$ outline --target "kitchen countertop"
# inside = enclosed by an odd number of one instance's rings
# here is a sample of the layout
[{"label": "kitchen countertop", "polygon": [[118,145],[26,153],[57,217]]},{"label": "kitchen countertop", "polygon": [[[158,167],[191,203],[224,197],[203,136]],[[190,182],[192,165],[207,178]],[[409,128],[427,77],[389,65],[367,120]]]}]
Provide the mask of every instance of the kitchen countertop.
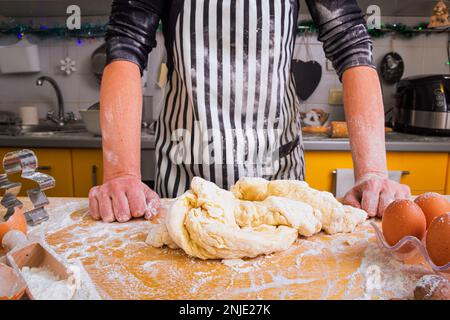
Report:
[{"label": "kitchen countertop", "polygon": [[[407,134],[396,132],[386,133],[386,147],[387,151],[396,151],[429,152],[450,152],[450,137],[426,136]],[[350,149],[349,139],[345,138],[339,139],[333,138],[329,138],[325,135],[304,134],[304,140],[305,150],[324,151],[349,151]]]},{"label": "kitchen countertop", "polygon": [[[390,299],[407,299],[412,297],[415,284],[420,277],[431,272],[421,259],[411,260],[404,263],[398,261],[377,246],[373,230],[368,222],[357,228],[354,233],[329,236],[322,233],[309,238],[301,238],[286,251],[252,259],[223,261],[217,260],[203,261],[189,257],[180,250],[150,247],[144,243],[150,222],[138,219],[122,224],[117,223],[107,224],[92,220],[87,213],[88,199],[62,198],[50,198],[48,209],[50,220],[29,230],[28,235],[31,240],[40,242],[54,250],[60,257],[71,263],[82,267],[90,285],[81,284],[79,295],[85,298],[128,299]],[[30,201],[24,201],[25,210],[29,209]]]},{"label": "kitchen countertop", "polygon": [[[18,136],[0,136],[0,147],[19,147],[38,148],[42,147],[49,148],[101,148],[101,137],[96,137],[89,133],[79,132],[75,133],[56,133],[52,135],[41,135],[37,134]],[[386,134],[386,147],[388,151],[436,152],[450,152],[450,137],[436,137],[415,135],[394,132]],[[350,150],[349,139],[333,139],[329,138],[324,135],[304,134],[304,140],[305,150],[324,151],[346,151]],[[142,134],[141,145],[142,149],[154,150],[155,146],[155,135],[146,133]]]},{"label": "kitchen countertop", "polygon": [[[14,136],[0,136],[0,147],[13,147],[36,148],[94,148],[101,148],[102,144],[101,137],[92,134],[87,132],[77,132],[71,133],[57,132],[51,135],[33,134]],[[155,135],[146,133],[143,132],[141,138],[141,149],[155,149]]]}]

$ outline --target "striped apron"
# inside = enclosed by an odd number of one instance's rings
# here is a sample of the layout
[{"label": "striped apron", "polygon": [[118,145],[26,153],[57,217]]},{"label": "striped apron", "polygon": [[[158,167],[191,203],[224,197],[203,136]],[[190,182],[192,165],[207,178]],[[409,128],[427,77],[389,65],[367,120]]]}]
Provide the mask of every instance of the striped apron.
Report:
[{"label": "striped apron", "polygon": [[161,197],[175,197],[187,190],[193,177],[200,176],[227,189],[241,177],[263,177],[267,179],[304,179],[303,145],[301,135],[299,104],[295,91],[295,84],[290,71],[295,39],[298,6],[296,0],[186,0],[176,22],[173,50],[174,67],[167,86],[166,101],[157,124],[156,150],[157,166],[155,189]]}]

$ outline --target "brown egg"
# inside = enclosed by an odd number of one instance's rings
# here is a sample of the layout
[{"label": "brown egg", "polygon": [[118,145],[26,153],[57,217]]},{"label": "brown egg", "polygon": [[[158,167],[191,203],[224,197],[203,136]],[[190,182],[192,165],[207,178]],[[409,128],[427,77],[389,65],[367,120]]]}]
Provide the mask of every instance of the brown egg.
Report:
[{"label": "brown egg", "polygon": [[16,207],[14,214],[5,222],[0,223],[0,245],[1,245],[4,235],[11,230],[18,230],[24,233],[26,233],[27,229],[27,224],[26,219],[21,209],[17,208]]},{"label": "brown egg", "polygon": [[[388,244],[392,246],[396,244],[406,236],[413,236],[419,239],[424,237],[426,230],[426,221],[425,216],[420,207],[411,200],[402,199],[400,200],[396,200],[387,207],[383,215],[382,222],[382,228],[384,236]],[[401,252],[407,252],[414,248],[411,246],[407,246],[402,248]]]},{"label": "brown egg", "polygon": [[427,232],[426,241],[426,245],[428,253],[430,257],[434,264],[438,266],[442,266],[450,262],[450,213],[446,213],[435,218],[432,222]]},{"label": "brown egg", "polygon": [[415,203],[420,206],[425,215],[427,223],[427,228],[429,227],[434,218],[450,211],[450,202],[446,198],[439,194],[432,192],[428,192],[430,193],[425,193],[419,196],[415,199]]}]

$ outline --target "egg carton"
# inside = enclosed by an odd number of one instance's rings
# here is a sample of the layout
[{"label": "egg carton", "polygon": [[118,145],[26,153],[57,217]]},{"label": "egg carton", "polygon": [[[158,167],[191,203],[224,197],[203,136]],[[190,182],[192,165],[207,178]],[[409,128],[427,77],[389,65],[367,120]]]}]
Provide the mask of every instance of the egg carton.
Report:
[{"label": "egg carton", "polygon": [[[377,240],[379,247],[387,251],[398,260],[403,261],[407,259],[418,255],[422,256],[427,263],[432,269],[434,271],[438,273],[443,273],[450,274],[450,262],[445,265],[441,266],[435,265],[429,256],[425,244],[425,240],[422,241],[417,238],[413,236],[407,236],[403,238],[396,244],[392,246],[387,243],[381,230],[375,222],[371,222],[372,227],[374,228]],[[414,248],[412,250],[408,250],[408,252],[401,252],[401,250],[411,246]]]}]

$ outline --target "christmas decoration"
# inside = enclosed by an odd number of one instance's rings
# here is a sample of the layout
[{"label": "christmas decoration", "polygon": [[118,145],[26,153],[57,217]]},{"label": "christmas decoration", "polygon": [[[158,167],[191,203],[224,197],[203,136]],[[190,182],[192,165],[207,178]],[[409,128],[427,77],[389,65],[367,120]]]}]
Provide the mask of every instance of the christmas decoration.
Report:
[{"label": "christmas decoration", "polygon": [[[418,35],[423,34],[450,32],[450,30],[444,30],[428,29],[428,22],[422,22],[415,26],[408,26],[402,23],[382,24],[380,29],[372,28],[368,30],[369,35],[373,38],[379,38],[390,35],[397,35],[404,38],[411,38]],[[317,33],[318,29],[313,21],[301,21],[298,27],[298,33],[302,34],[306,32],[311,33]]]},{"label": "christmas decoration", "polygon": [[52,37],[69,39],[76,38],[74,39],[89,38],[103,38],[106,32],[107,26],[106,24],[82,24],[80,29],[70,30],[65,26],[54,26],[52,27],[44,25],[36,26],[32,26],[24,24],[9,25],[5,23],[0,23],[0,37],[3,35],[16,35],[20,39],[25,35],[29,35],[31,34],[40,38],[47,38]]},{"label": "christmas decoration", "polygon": [[61,60],[60,63],[61,66],[60,69],[62,71],[67,75],[71,75],[71,73],[76,71],[76,66],[75,68],[76,62],[69,57],[65,57],[67,58]]},{"label": "christmas decoration", "polygon": [[[80,29],[69,30],[66,25],[53,26],[41,25],[37,26],[33,25],[19,24],[9,24],[0,22],[0,37],[3,35],[15,35],[20,39],[26,34],[31,34],[40,38],[51,37],[55,37],[69,39],[76,38],[74,39],[91,38],[104,38],[107,28],[107,24],[98,24],[88,23],[82,24]],[[161,24],[158,28],[158,32],[162,32],[162,27]],[[81,45],[81,40],[77,42]]]},{"label": "christmas decoration", "polygon": [[[51,27],[46,25],[34,26],[23,24],[18,24],[12,25],[4,23],[0,23],[0,37],[3,35],[15,35],[20,39],[27,35],[31,34],[40,38],[53,37],[68,39],[77,39],[77,44],[82,45],[82,39],[86,39],[104,38],[107,28],[107,24],[94,24],[90,23],[82,24],[80,29],[76,30],[68,30],[66,26],[55,26]],[[373,28],[369,29],[369,33],[372,38],[378,38],[394,34],[406,38],[410,38],[422,34],[427,34],[435,32],[450,32],[450,30],[439,30],[428,27],[428,22],[424,22],[414,26],[408,26],[402,23],[382,24],[380,29]],[[318,28],[311,19],[306,21],[301,21],[298,27],[298,33],[302,34],[306,32],[309,34],[318,33]],[[158,28],[158,32],[162,31],[161,24]]]},{"label": "christmas decoration", "polygon": [[431,16],[429,25],[428,26],[429,28],[446,27],[450,27],[449,14],[448,8],[444,1],[438,1],[433,10],[433,16]]}]

